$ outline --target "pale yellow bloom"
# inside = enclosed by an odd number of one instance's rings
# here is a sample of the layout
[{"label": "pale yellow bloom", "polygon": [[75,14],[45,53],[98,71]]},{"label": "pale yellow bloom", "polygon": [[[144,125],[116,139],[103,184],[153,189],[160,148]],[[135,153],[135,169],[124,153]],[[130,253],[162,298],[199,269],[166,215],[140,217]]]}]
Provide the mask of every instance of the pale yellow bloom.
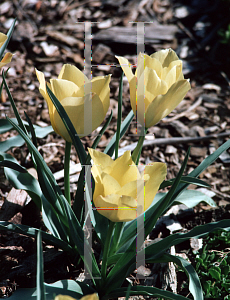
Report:
[{"label": "pale yellow bloom", "polygon": [[189,81],[184,78],[182,71],[182,62],[171,48],[157,52],[149,56],[140,52],[138,59],[138,64],[134,76],[130,64],[126,58],[117,56],[117,58],[129,82],[130,88],[130,99],[132,108],[135,115],[138,106],[138,120],[143,127],[148,128],[157,123],[166,116],[181,102],[188,91],[191,87]]},{"label": "pale yellow bloom", "polygon": [[[47,83],[50,89],[60,102],[64,108],[75,128],[78,135],[81,137],[88,135],[100,125],[104,119],[109,107],[110,99],[110,90],[109,86],[110,80],[110,75],[106,76],[102,76],[94,77],[91,81],[76,67],[65,63],[62,68],[57,80],[52,78],[49,83]],[[39,90],[46,101],[48,105],[49,113],[52,126],[55,132],[62,136],[67,141],[71,142],[71,139],[67,131],[65,126],[60,117],[47,92],[45,78],[43,73],[37,70],[35,71],[40,84]],[[88,113],[91,119],[88,123],[92,124],[89,129],[84,127],[84,107],[85,99],[90,95],[85,95],[86,90],[90,91],[92,99],[92,114]]]},{"label": "pale yellow bloom", "polygon": [[[0,68],[9,63],[10,63],[12,58],[13,54],[12,54],[8,52],[9,53],[6,53],[2,60],[0,62]],[[4,44],[7,39],[7,35],[6,35],[2,33],[0,33],[0,48],[1,48],[3,44]]]},{"label": "pale yellow bloom", "polygon": [[166,164],[157,162],[147,165],[141,174],[132,160],[130,151],[126,151],[123,155],[114,161],[111,157],[101,152],[92,149],[88,149],[91,157],[93,161],[92,172],[95,182],[95,188],[93,198],[94,203],[99,213],[114,222],[126,222],[134,219],[149,208],[158,190],[160,185],[165,178],[167,173]]},{"label": "pale yellow bloom", "polygon": [[[99,300],[98,294],[96,293],[92,294],[86,296],[84,296],[79,300]],[[59,295],[57,296],[56,296],[54,300],[76,300],[76,299],[69,296],[63,295]]]}]

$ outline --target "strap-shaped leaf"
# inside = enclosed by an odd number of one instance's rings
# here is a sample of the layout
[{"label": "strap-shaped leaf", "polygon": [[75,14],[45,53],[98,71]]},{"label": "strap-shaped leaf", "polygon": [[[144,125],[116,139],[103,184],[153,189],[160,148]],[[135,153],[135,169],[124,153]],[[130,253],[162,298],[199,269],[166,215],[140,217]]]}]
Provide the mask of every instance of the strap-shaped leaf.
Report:
[{"label": "strap-shaped leaf", "polygon": [[[180,183],[181,182],[182,183],[192,184],[202,187],[210,187],[210,185],[206,182],[200,179],[189,176],[183,176],[182,175]],[[162,183],[159,189],[163,189],[164,188],[172,185],[175,180],[175,179],[176,178],[172,179],[162,182]]]},{"label": "strap-shaped leaf", "polygon": [[[23,138],[19,135],[17,135],[12,137],[11,137],[4,141],[0,142],[0,150],[1,152],[5,152],[14,147],[18,147],[22,146],[25,142]],[[52,126],[42,127],[41,127],[37,125],[33,125],[34,131],[35,129],[35,134],[37,138],[43,138],[53,131],[53,130]],[[0,134],[3,133],[4,133],[12,129],[13,127],[11,123],[6,119],[0,119]],[[11,120],[15,123],[18,124],[16,118],[12,118]],[[26,128],[27,126],[28,128],[28,123],[22,120],[22,121]]]},{"label": "strap-shaped leaf", "polygon": [[[213,207],[215,207],[217,206],[213,199],[208,196],[200,191],[196,190],[192,190],[188,189],[189,190],[185,190],[174,200],[173,205],[180,204],[178,203],[183,204],[187,206],[189,208],[195,207],[197,205],[201,202],[204,202]],[[155,198],[159,197],[160,198],[164,196],[166,194],[164,193],[158,193]]]},{"label": "strap-shaped leaf", "polygon": [[27,173],[27,170],[18,164],[15,163],[11,161],[5,160],[1,161],[0,162],[0,167],[6,167],[19,172],[20,173]]},{"label": "strap-shaped leaf", "polygon": [[[68,227],[64,224],[61,219],[57,212],[56,212],[51,204],[47,200],[44,196],[41,197],[42,201],[42,214],[44,223],[47,228],[55,237],[60,239],[64,241],[69,244],[69,240],[70,240]],[[73,246],[72,244],[71,247]]]},{"label": "strap-shaped leaf", "polygon": [[[65,208],[69,226],[70,232],[70,236],[72,240],[76,246],[80,255],[86,266],[87,270],[91,276],[91,278],[96,286],[98,283],[98,279],[95,283],[95,278],[99,279],[101,276],[100,272],[98,268],[97,262],[93,253],[91,247],[88,242],[87,239],[84,239],[84,233],[76,217],[66,199],[65,201],[63,201]],[[89,253],[92,258],[92,269],[87,263],[89,262],[85,259],[84,254],[85,256],[85,251],[87,251],[87,255],[88,257]]]}]

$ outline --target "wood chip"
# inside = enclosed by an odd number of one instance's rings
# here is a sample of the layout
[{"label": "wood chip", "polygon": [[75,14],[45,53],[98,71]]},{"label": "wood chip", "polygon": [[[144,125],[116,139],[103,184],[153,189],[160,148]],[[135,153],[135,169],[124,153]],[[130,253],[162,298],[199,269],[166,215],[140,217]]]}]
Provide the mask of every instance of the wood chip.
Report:
[{"label": "wood chip", "polygon": [[[97,33],[93,36],[93,40],[98,41],[105,41],[109,43],[113,43],[136,44],[137,38],[137,31],[135,27],[129,27],[115,26],[108,29],[102,30]],[[162,25],[155,23],[154,24],[145,26],[145,44],[150,44],[159,43],[162,41],[172,41],[178,29],[175,25]]]},{"label": "wood chip", "polygon": [[8,221],[14,217],[17,213],[21,211],[24,206],[27,199],[27,192],[26,192],[22,190],[18,190],[14,188],[12,188],[2,206],[0,212],[0,220],[3,221]]}]

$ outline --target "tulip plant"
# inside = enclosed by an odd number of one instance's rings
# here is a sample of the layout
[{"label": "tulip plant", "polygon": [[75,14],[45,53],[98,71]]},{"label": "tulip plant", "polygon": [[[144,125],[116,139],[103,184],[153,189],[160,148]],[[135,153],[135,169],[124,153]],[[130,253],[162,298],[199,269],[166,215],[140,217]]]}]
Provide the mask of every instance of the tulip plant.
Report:
[{"label": "tulip plant", "polygon": [[[191,238],[200,238],[217,229],[230,230],[230,219],[195,227],[190,232],[173,234],[144,248],[143,243],[154,227],[158,219],[173,205],[183,203],[191,208],[203,200],[214,206],[213,200],[197,191],[186,190],[189,184],[208,187],[206,183],[197,177],[226,150],[230,147],[229,140],[207,158],[187,176],[183,175],[189,156],[188,151],[177,177],[171,180],[166,180],[167,164],[155,162],[146,165],[144,171],[139,171],[139,159],[145,135],[149,127],[153,126],[172,111],[182,100],[190,88],[189,81],[182,75],[182,63],[172,49],[165,49],[150,55],[139,53],[138,66],[134,75],[127,60],[121,56],[118,59],[130,85],[130,95],[132,110],[122,122],[122,76],[120,82],[118,106],[117,131],[112,138],[103,152],[95,150],[112,117],[112,112],[106,120],[91,148],[85,150],[80,138],[89,134],[102,123],[109,107],[109,88],[110,76],[100,76],[89,80],[76,66],[64,65],[57,79],[52,79],[47,84],[43,73],[36,70],[40,86],[39,90],[47,103],[53,130],[66,140],[65,165],[65,195],[61,190],[54,177],[37,148],[37,137],[43,137],[51,131],[50,126],[45,130],[33,125],[26,113],[24,122],[19,115],[5,79],[4,71],[2,74],[3,82],[17,119],[8,118],[0,120],[2,133],[14,128],[27,145],[39,178],[36,179],[10,155],[6,153],[7,149],[17,146],[12,140],[0,145],[0,166],[4,167],[5,176],[15,188],[25,190],[41,211],[47,231],[43,231],[24,225],[18,225],[3,221],[0,222],[0,230],[8,230],[37,238],[37,287],[33,289],[19,289],[9,299],[51,299],[62,300],[81,299],[85,300],[108,299],[126,296],[141,295],[181,300],[188,298],[151,286],[127,286],[126,279],[137,267],[137,257],[144,257],[144,263],[173,262],[185,270],[189,280],[189,290],[194,300],[203,300],[203,294],[199,278],[191,264],[184,259],[167,253],[169,248]],[[85,265],[85,273],[91,280],[91,285],[71,280],[62,280],[52,284],[44,284],[41,240],[53,245],[67,252],[76,269],[81,261]],[[127,151],[119,157],[119,143],[135,115],[142,126],[142,134],[134,152]],[[82,166],[77,189],[74,199],[70,198],[69,175],[70,147],[73,143]],[[85,130],[85,103],[89,95],[92,101],[91,124],[91,131]],[[93,248],[94,242],[100,243],[101,251],[99,261],[95,258]],[[93,227],[89,240],[85,237],[84,230],[88,225],[88,216]],[[169,188],[167,193],[157,193],[160,188]],[[90,95],[84,92],[90,85]]]}]

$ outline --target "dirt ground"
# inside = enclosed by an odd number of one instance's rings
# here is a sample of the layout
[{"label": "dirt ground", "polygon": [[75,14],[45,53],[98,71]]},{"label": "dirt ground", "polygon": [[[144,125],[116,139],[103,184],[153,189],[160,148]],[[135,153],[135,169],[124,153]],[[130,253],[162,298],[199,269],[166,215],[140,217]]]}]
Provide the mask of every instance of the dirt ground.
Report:
[{"label": "dirt ground", "polygon": [[[101,140],[97,149],[103,150],[116,130],[118,88],[121,71],[117,64],[116,55],[125,56],[135,64],[137,52],[136,37],[136,22],[145,22],[145,53],[150,54],[161,49],[170,48],[174,49],[183,61],[183,72],[186,78],[190,78],[191,88],[185,98],[173,112],[149,130],[146,140],[153,141],[151,145],[144,146],[140,162],[145,165],[151,161],[167,162],[168,172],[167,179],[174,178],[179,170],[189,146],[191,146],[191,153],[186,170],[186,174],[195,168],[208,155],[212,153],[230,137],[230,72],[229,45],[221,43],[220,30],[227,28],[230,12],[230,5],[228,1],[209,0],[199,1],[157,0],[127,1],[123,0],[79,1],[34,0],[8,1],[2,0],[0,4],[0,32],[6,33],[15,17],[18,21],[7,49],[14,54],[7,77],[7,81],[21,117],[24,119],[25,110],[34,124],[41,126],[50,125],[50,121],[47,106],[38,89],[39,84],[35,74],[35,68],[45,73],[46,79],[57,77],[64,63],[70,63],[84,70],[84,21],[92,22],[92,76],[112,74],[110,98],[111,102],[108,114],[113,110],[113,119]],[[0,235],[0,297],[10,296],[16,288],[35,286],[36,262],[36,247],[34,239],[11,233],[5,232]],[[215,208],[202,204],[189,211],[185,218],[177,216],[184,229],[190,229],[194,226],[229,217],[230,191],[229,179],[230,165],[230,154],[227,150],[217,161],[201,174],[200,178],[210,184],[209,194],[219,207]],[[45,279],[47,283],[68,278],[76,278],[82,271],[75,269],[64,253],[44,244]],[[39,148],[53,174],[63,169],[64,141],[58,134],[53,133],[39,140]],[[33,204],[13,206],[7,219],[17,223],[40,227],[40,216],[31,214],[34,208]],[[25,202],[26,195],[17,193],[4,177],[4,172],[0,168],[0,208],[12,198],[18,197]],[[25,145],[8,150],[25,168],[33,168],[27,147]],[[14,117],[12,109],[4,89],[0,99],[1,118]],[[134,121],[125,136],[121,141],[120,147],[126,149],[139,138],[133,136],[136,130]],[[123,97],[123,119],[130,111],[128,80],[124,78]],[[72,197],[77,187],[77,172],[72,177],[71,185]],[[12,131],[0,135],[0,142],[14,136],[16,132]],[[89,136],[82,139],[85,147],[92,146],[93,138]],[[70,158],[73,164],[80,163],[73,147]],[[153,237],[164,237],[167,232],[162,226]],[[0,209],[0,220],[6,220],[5,213]],[[59,176],[58,181],[63,188],[63,176]],[[161,144],[156,142],[160,137],[165,139]]]}]

